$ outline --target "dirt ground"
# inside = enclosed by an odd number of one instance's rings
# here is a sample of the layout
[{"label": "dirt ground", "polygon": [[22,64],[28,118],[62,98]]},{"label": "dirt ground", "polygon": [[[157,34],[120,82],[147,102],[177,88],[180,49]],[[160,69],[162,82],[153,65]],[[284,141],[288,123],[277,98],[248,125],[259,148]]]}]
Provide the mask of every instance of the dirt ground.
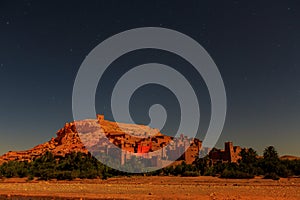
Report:
[{"label": "dirt ground", "polygon": [[258,178],[247,180],[225,179],[221,179],[214,177],[121,177],[119,178],[111,178],[107,180],[86,180],[64,181],[36,181],[26,182],[26,179],[5,179],[0,181],[0,199],[78,199],[167,199],[224,199],[228,200],[241,199],[294,199],[300,199],[300,178],[282,179],[278,181],[268,180]]}]

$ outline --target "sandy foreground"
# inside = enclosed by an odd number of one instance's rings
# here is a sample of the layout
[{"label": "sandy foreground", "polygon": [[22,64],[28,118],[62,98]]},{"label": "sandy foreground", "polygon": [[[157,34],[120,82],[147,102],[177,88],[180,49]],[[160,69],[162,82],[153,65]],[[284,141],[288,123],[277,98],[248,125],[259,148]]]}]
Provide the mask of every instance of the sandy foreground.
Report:
[{"label": "sandy foreground", "polygon": [[26,179],[8,179],[0,180],[0,199],[91,199],[179,199],[225,199],[229,200],[240,199],[300,199],[300,178],[282,179],[275,181],[258,178],[247,180],[225,179],[221,179],[214,177],[121,177],[119,178],[111,178],[107,180],[86,180],[64,181],[36,181],[26,182]]}]

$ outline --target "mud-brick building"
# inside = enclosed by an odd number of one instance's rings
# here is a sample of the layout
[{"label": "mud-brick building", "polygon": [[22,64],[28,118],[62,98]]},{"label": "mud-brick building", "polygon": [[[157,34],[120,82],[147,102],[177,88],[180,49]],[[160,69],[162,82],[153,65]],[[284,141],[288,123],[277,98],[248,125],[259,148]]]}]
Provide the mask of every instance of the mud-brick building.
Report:
[{"label": "mud-brick building", "polygon": [[213,164],[217,163],[218,162],[224,162],[237,163],[241,156],[239,155],[242,149],[240,146],[233,146],[233,143],[231,142],[225,142],[225,149],[212,149],[209,153],[209,157]]},{"label": "mud-brick building", "polygon": [[198,139],[194,138],[189,138],[185,136],[182,135],[178,138],[173,138],[173,140],[170,144],[167,149],[167,155],[166,153],[167,160],[171,160],[184,161],[188,164],[192,164],[199,156],[199,152],[200,152],[202,146],[202,142]]},{"label": "mud-brick building", "polygon": [[188,148],[184,153],[183,156],[183,160],[188,164],[192,164],[196,159],[197,158],[199,157],[199,153],[201,149],[202,145],[202,142],[198,139],[194,138],[191,145]]}]

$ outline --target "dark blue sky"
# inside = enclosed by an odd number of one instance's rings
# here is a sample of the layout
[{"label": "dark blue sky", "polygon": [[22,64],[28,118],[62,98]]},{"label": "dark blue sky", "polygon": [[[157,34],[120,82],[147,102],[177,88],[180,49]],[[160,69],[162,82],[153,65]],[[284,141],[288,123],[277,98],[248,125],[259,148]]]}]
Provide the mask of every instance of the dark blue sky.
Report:
[{"label": "dark blue sky", "polygon": [[[67,122],[72,121],[72,90],[77,71],[85,57],[94,47],[110,36],[125,30],[139,27],[152,26],[170,28],[181,32],[197,40],[209,53],[219,68],[226,88],[228,100],[228,110],[226,123],[217,147],[222,147],[224,141],[230,140],[239,145],[256,148],[260,153],[267,145],[274,145],[281,154],[289,154],[300,155],[299,141],[300,135],[300,3],[296,1],[208,1],[92,1],[88,2],[60,1],[0,1],[0,143],[0,154],[10,150],[26,149],[55,137],[55,132]],[[124,59],[115,64],[116,70],[111,73],[116,73],[126,64],[143,60],[160,59],[154,52],[138,52],[138,58]],[[99,104],[96,111],[106,114],[109,120],[110,114],[106,106]],[[105,94],[110,88],[109,83],[104,91],[98,91],[96,100],[107,98]],[[182,61],[164,57],[163,62],[176,65]],[[145,98],[155,102],[155,92],[149,96],[136,94],[137,98]],[[145,106],[137,102],[135,110],[139,110]],[[158,91],[153,87],[152,91]],[[208,105],[204,102],[204,108]]]}]

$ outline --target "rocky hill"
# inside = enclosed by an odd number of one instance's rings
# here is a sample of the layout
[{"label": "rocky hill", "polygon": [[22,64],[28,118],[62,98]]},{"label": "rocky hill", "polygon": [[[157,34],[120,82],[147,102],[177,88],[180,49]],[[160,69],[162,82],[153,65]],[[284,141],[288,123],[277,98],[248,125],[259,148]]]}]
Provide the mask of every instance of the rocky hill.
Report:
[{"label": "rocky hill", "polygon": [[88,152],[82,143],[75,128],[74,123],[66,123],[65,126],[56,133],[57,137],[53,138],[49,141],[42,144],[36,146],[28,150],[22,151],[10,151],[6,153],[0,157],[0,163],[7,161],[17,160],[18,161],[26,161],[24,160],[30,161],[37,157],[42,156],[45,152],[49,151],[53,153],[54,155],[58,156],[62,156],[73,151],[86,153]]},{"label": "rocky hill", "polygon": [[[128,142],[136,143],[142,140],[141,137],[152,138],[158,136],[163,136],[158,130],[157,129],[153,129],[147,126],[141,125],[118,123],[105,120],[103,115],[98,115],[97,119],[91,119],[73,122],[71,123],[66,123],[65,126],[56,133],[57,136],[49,141],[42,144],[36,146],[31,149],[23,151],[10,151],[1,156],[0,157],[0,164],[7,161],[17,160],[18,161],[30,161],[37,157],[42,156],[45,152],[49,151],[56,156],[63,156],[71,152],[79,152],[88,153],[87,148],[82,144],[85,144],[89,149],[94,146],[99,144],[105,136],[109,138],[116,145],[120,146],[117,136],[121,134],[125,134],[130,135]],[[80,138],[77,130],[80,130]],[[169,140],[172,138],[165,136]]]}]

